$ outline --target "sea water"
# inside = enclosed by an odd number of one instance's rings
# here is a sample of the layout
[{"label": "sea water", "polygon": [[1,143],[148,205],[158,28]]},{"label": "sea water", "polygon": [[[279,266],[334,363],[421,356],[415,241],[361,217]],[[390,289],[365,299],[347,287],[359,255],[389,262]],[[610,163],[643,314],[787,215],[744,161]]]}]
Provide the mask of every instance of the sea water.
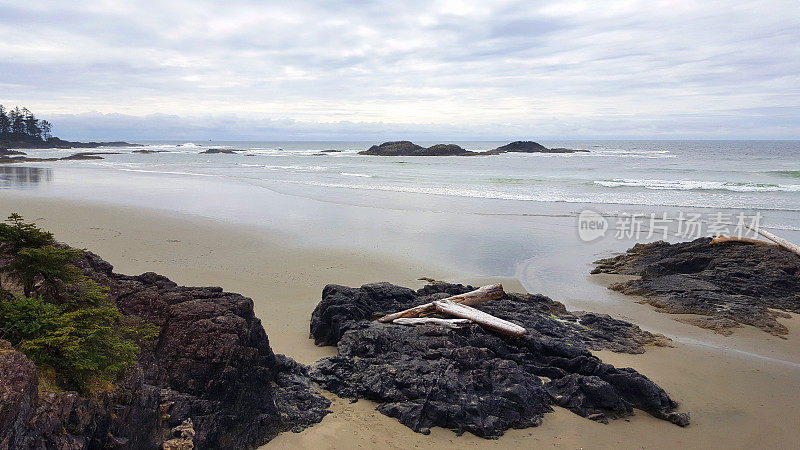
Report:
[{"label": "sea water", "polygon": [[[28,163],[0,166],[0,188],[33,196],[63,198],[172,211],[277,231],[294,245],[352,248],[425,261],[473,276],[517,276],[527,288],[556,296],[587,274],[594,259],[623,251],[634,243],[665,239],[676,242],[722,231],[735,234],[736,222],[743,219],[800,243],[800,141],[542,141],[543,146],[589,150],[570,154],[510,154],[464,157],[385,157],[357,155],[374,142],[266,142],[146,141],[142,147],[106,148],[88,151],[111,152],[99,160]],[[599,238],[588,240],[580,232],[580,219],[587,210],[604,219],[608,227]],[[32,157],[62,157],[81,150],[24,150]],[[508,142],[454,142],[469,150],[484,151]],[[700,228],[687,235],[678,218],[696,217]],[[202,154],[210,148],[241,150],[231,154]],[[713,227],[722,216],[728,220],[728,228]],[[666,220],[666,229],[658,228],[653,218]],[[142,154],[133,150],[152,150],[160,153]],[[626,229],[638,220],[637,228]]]}]

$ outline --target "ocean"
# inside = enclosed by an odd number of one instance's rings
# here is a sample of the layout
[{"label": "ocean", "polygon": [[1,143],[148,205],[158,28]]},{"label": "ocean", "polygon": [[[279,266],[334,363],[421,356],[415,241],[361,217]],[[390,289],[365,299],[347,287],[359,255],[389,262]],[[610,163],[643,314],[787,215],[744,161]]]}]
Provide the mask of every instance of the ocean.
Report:
[{"label": "ocean", "polygon": [[[356,155],[374,142],[259,142],[143,141],[144,147],[97,149],[109,153],[101,160],[30,163],[0,166],[0,189],[32,196],[72,199],[173,212],[272,230],[292,245],[352,248],[423,261],[474,276],[516,276],[530,290],[556,296],[575,296],[574,286],[590,271],[592,260],[625,250],[635,242],[688,240],[702,235],[748,233],[743,223],[758,226],[800,243],[800,141],[540,141],[545,146],[590,150],[586,153],[558,154],[510,154],[469,157],[384,157]],[[454,142],[471,151],[489,150],[508,142]],[[66,156],[79,150],[24,150],[32,157]],[[581,227],[592,217],[606,227],[588,237]],[[210,148],[244,150],[233,154],[200,154]],[[161,152],[149,154],[131,153],[142,149]]]}]

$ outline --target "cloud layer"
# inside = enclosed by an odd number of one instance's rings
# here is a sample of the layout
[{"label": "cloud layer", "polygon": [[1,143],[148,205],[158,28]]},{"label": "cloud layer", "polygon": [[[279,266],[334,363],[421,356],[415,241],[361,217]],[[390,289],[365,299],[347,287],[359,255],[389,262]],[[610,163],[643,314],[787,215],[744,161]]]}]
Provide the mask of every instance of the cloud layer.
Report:
[{"label": "cloud layer", "polygon": [[54,122],[56,132],[71,138],[182,138],[195,132],[219,138],[280,139],[320,138],[377,139],[386,134],[456,138],[555,137],[800,138],[800,4],[796,1],[747,2],[717,1],[613,1],[609,2],[451,1],[297,1],[289,2],[172,0],[168,2],[142,1],[0,1],[0,103],[25,105]]}]

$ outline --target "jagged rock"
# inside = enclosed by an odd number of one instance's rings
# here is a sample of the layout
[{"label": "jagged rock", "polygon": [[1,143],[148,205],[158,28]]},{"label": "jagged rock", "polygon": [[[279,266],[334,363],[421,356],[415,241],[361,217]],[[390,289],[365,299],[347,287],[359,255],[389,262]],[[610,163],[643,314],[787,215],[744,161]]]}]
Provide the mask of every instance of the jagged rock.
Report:
[{"label": "jagged rock", "polygon": [[186,420],[176,427],[172,428],[173,438],[166,441],[162,444],[162,450],[190,450],[194,448],[194,442],[193,444],[195,433],[194,426],[191,418],[187,418]]},{"label": "jagged rock", "polygon": [[[111,391],[90,399],[81,397],[74,392],[48,393],[26,406],[25,398],[11,398],[20,408],[0,410],[0,421],[17,424],[2,438],[11,443],[9,448],[156,448],[171,437],[171,429],[191,418],[196,432],[193,443],[199,448],[252,448],[264,444],[280,432],[301,429],[318,422],[328,413],[329,402],[312,388],[304,367],[286,357],[273,354],[260,320],[253,314],[253,301],[238,294],[228,293],[217,287],[183,287],[156,273],[131,276],[115,274],[111,265],[92,253],[86,252],[76,264],[94,281],[109,287],[109,296],[114,299],[124,315],[137,316],[160,327],[158,342],[143,346],[136,368]],[[25,373],[19,360],[10,367],[0,353],[0,373]],[[28,392],[22,387],[37,384],[35,367],[27,378],[17,382],[13,392]],[[0,386],[0,399],[5,395]]]},{"label": "jagged rock", "polygon": [[[417,291],[385,283],[376,283],[357,288],[329,285],[323,290],[323,299],[312,314],[311,335],[318,344],[337,345],[339,355],[318,361],[310,371],[311,377],[326,389],[346,398],[366,398],[379,402],[378,410],[419,432],[427,433],[433,425],[449,428],[459,433],[469,431],[479,436],[493,438],[503,434],[506,429],[536,426],[555,403],[582,415],[597,414],[610,418],[629,416],[634,408],[645,410],[655,416],[683,425],[688,424],[688,415],[672,413],[677,406],[660,387],[632,369],[617,369],[595,358],[587,348],[608,348],[616,344],[624,351],[642,351],[642,344],[630,336],[650,335],[625,322],[585,313],[569,313],[561,304],[543,296],[507,294],[501,299],[488,302],[476,308],[526,327],[526,336],[516,339],[486,331],[476,324],[458,330],[431,324],[412,327],[369,321],[374,317],[472,290],[471,286],[444,284],[429,285]],[[593,331],[581,323],[583,317],[590,323],[604,325]],[[574,374],[573,381],[560,380]],[[617,327],[626,332],[612,332]],[[541,377],[551,380],[544,384]]]},{"label": "jagged rock", "polygon": [[[519,322],[530,331],[546,335],[556,334],[567,337],[572,341],[581,342],[592,350],[608,349],[613,351],[637,354],[644,352],[644,345],[667,346],[670,342],[666,337],[643,331],[636,325],[604,315],[582,312],[570,312],[560,303],[541,295],[506,293],[503,298],[486,303],[477,308],[499,317],[515,322]],[[323,289],[322,300],[311,314],[310,333],[317,345],[335,345],[345,332],[361,321],[370,319],[432,301],[471,291],[473,286],[437,282],[425,286],[417,291],[387,283],[376,283],[354,288],[337,285],[328,285]]]},{"label": "jagged rock", "polygon": [[597,261],[593,273],[607,273],[637,275],[641,278],[611,285],[610,288],[631,295],[641,295],[643,301],[656,307],[663,312],[679,314],[697,314],[703,316],[679,320],[724,334],[730,334],[736,326],[752,325],[779,337],[789,331],[776,319],[789,316],[782,311],[800,313],[800,256],[774,246],[737,242],[710,244],[711,238],[700,238],[693,241],[673,244],[662,241],[646,244],[637,244],[622,255]]},{"label": "jagged rock", "polygon": [[11,150],[10,150],[6,148],[0,148],[0,156],[5,156],[22,155],[26,155],[26,153],[21,151]]},{"label": "jagged rock", "polygon": [[38,377],[35,365],[21,353],[14,351],[8,341],[0,340],[0,449],[12,448],[16,444],[14,437],[22,433],[27,426],[28,422],[35,412],[38,392]]}]

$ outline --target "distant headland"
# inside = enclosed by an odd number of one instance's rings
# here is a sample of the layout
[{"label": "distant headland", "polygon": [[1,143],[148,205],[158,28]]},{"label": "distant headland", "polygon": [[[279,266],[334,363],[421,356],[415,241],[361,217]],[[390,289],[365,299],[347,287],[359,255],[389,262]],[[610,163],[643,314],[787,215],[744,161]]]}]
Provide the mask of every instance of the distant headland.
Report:
[{"label": "distant headland", "polygon": [[[8,110],[0,104],[0,149],[27,148],[47,149],[52,148],[61,149],[80,148],[115,147],[141,146],[137,144],[132,144],[124,142],[79,142],[67,141],[51,135],[52,126],[50,122],[36,118],[33,113],[26,108],[16,108]],[[6,150],[6,156],[19,153]]]},{"label": "distant headland", "polygon": [[489,151],[477,152],[467,150],[455,144],[437,144],[426,148],[409,141],[392,141],[372,146],[367,150],[359,152],[360,155],[387,156],[471,156],[494,155],[505,153],[565,153],[588,152],[588,150],[580,150],[561,148],[548,148],[538,143],[531,141],[516,141]]}]

